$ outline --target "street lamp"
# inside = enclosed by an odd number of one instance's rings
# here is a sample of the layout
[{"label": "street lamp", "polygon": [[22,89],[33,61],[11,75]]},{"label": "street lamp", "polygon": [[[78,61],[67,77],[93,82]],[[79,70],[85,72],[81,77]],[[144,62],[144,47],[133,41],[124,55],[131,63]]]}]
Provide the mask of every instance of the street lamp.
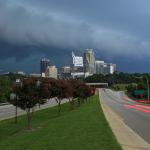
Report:
[{"label": "street lamp", "polygon": [[[18,106],[18,100],[19,96],[18,98],[18,92],[17,94],[18,89],[16,91],[15,101],[16,105],[15,103],[16,107],[15,112],[15,123],[17,123],[17,119],[18,109],[17,104]],[[21,79],[16,79],[15,84],[16,87],[19,88],[23,86],[22,85]]]},{"label": "street lamp", "polygon": [[148,104],[150,100],[149,87],[149,80],[150,79],[146,78],[147,83],[148,95]]},{"label": "street lamp", "polygon": [[[40,96],[39,95],[40,95],[39,91],[40,93],[39,88],[41,84],[41,81],[39,80],[37,80],[36,85],[38,89],[38,90],[38,100]],[[39,109],[40,107],[40,99],[39,101]]]},{"label": "street lamp", "polygon": [[41,84],[41,81],[39,80],[37,80],[36,84],[37,88],[39,88]]}]

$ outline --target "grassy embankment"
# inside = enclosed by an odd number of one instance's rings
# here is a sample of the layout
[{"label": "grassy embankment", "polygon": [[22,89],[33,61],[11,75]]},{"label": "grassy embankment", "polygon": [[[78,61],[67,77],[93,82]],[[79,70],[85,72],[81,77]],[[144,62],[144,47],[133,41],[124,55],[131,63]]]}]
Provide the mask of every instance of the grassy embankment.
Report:
[{"label": "grassy embankment", "polygon": [[57,116],[57,107],[49,108],[44,110],[38,111],[33,114],[32,122],[32,126],[33,130],[29,131],[26,130],[26,116],[21,116],[18,120],[18,124],[13,124],[13,119],[6,120],[0,122],[0,149],[3,150],[120,150],[121,148],[117,142],[107,122],[106,121],[99,103],[98,95],[92,97],[85,103],[71,111],[69,103],[62,105],[62,110],[61,115]]}]

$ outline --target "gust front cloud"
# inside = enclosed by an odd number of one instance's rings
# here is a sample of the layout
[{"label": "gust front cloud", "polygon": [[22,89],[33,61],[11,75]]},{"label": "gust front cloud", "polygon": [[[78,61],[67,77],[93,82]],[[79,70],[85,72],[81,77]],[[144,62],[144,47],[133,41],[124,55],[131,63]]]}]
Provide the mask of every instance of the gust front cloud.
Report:
[{"label": "gust front cloud", "polygon": [[[31,1],[35,3],[34,7],[32,2],[31,5],[26,5],[23,1],[13,0],[14,1],[8,0],[4,1],[0,0],[0,40],[5,42],[9,44],[16,45],[20,47],[22,46],[26,46],[26,48],[21,50],[21,47],[19,50],[26,54],[26,55],[21,54],[21,57],[25,57],[29,56],[25,53],[28,53],[27,47],[36,47],[40,46],[53,47],[60,50],[66,50],[70,49],[71,52],[73,49],[77,49],[79,48],[84,50],[85,48],[90,47],[100,51],[102,50],[110,53],[113,55],[135,55],[140,58],[146,56],[150,53],[149,50],[150,43],[149,39],[144,39],[137,35],[126,31],[121,30],[120,28],[115,28],[106,26],[102,23],[93,22],[88,19],[83,20],[79,17],[74,17],[68,14],[64,14],[58,11],[44,10],[44,6],[40,8],[36,6],[35,1]],[[9,49],[14,51],[14,52],[18,53],[17,49]],[[1,55],[3,55],[3,50],[0,50]],[[44,50],[48,52],[48,48]]]},{"label": "gust front cloud", "polygon": [[18,4],[10,5],[7,3],[10,1],[6,1],[8,2],[1,5],[0,6],[0,29],[1,33],[0,35],[0,39],[4,40],[13,44],[24,45],[38,45],[55,46],[61,48],[67,47],[68,48],[74,48],[80,46],[77,44],[80,44],[85,43],[87,39],[88,41],[90,29],[86,24],[74,21],[69,21],[69,19],[60,17],[59,15],[47,14],[38,12],[38,10],[34,10],[23,7],[25,6],[16,5]]}]

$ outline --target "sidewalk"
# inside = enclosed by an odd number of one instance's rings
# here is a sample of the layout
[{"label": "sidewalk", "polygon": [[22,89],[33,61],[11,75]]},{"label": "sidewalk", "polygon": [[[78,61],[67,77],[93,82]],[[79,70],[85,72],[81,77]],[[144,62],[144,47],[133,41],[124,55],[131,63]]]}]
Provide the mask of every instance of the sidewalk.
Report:
[{"label": "sidewalk", "polygon": [[150,150],[150,144],[145,141],[130,128],[124,123],[121,117],[117,114],[101,99],[101,94],[99,90],[99,97],[102,109],[107,120],[112,130],[118,141],[121,145],[123,149],[124,150]]},{"label": "sidewalk", "polygon": [[[7,119],[14,118],[15,114],[15,106],[14,106],[10,104],[8,105],[4,105],[0,106],[0,121]],[[34,111],[36,111],[44,109],[51,107],[57,106],[58,105],[54,99],[52,100],[50,100],[46,103],[40,106],[40,109],[37,105],[37,107],[34,107]],[[20,116],[26,114],[26,111],[23,110],[18,107],[18,116]],[[62,104],[68,102],[68,99],[64,99],[61,103]]]}]

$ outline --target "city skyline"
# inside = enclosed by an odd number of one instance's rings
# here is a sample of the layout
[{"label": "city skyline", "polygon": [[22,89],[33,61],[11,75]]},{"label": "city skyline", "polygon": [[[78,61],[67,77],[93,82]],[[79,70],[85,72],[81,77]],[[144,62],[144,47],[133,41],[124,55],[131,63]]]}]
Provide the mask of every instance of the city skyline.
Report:
[{"label": "city skyline", "polygon": [[62,0],[61,2],[57,0],[55,1],[50,0],[46,1],[38,0],[25,0],[27,1],[19,0],[0,0],[0,29],[1,33],[0,38],[0,72],[23,70],[26,72],[39,72],[38,63],[40,59],[45,57],[50,59],[51,63],[60,66],[60,64],[65,65],[71,61],[65,57],[69,57],[72,50],[76,50],[78,54],[81,53],[87,48],[92,48],[95,50],[96,58],[108,62],[112,62],[118,65],[118,70],[126,72],[150,72],[149,68],[150,62],[150,37],[149,30],[150,20],[149,22],[150,13],[149,6],[150,2],[146,0],[132,0],[132,2],[128,0],[125,1],[121,0],[114,0],[113,2],[110,0],[96,0],[92,1],[88,0],[84,1]]},{"label": "city skyline", "polygon": [[[95,54],[93,49],[86,49],[83,54],[77,56],[72,50],[71,56],[72,60],[69,64],[68,64],[65,66],[57,67],[56,64],[54,64],[48,63],[51,61],[47,58],[42,58],[40,61],[39,59],[40,63],[39,68],[40,72],[41,73],[37,72],[28,73],[23,71],[24,70],[19,70],[15,72],[11,72],[13,73],[19,74],[22,75],[27,75],[37,77],[43,77],[50,78],[50,77],[58,79],[56,78],[84,78],[90,76],[94,74],[104,74],[102,75],[112,74],[117,71],[117,64],[109,63],[102,60],[96,59],[95,58]],[[10,72],[4,72],[6,73],[1,73],[4,74],[9,74]]]},{"label": "city skyline", "polygon": [[[59,72],[61,77],[62,73],[66,73],[65,72],[68,74],[68,73],[70,74],[70,78],[72,78],[74,73],[77,74],[74,76],[81,76],[78,74],[83,74],[81,75],[85,77],[95,74],[102,74],[104,75],[109,74],[113,74],[113,73],[118,70],[116,68],[117,64],[109,63],[102,60],[96,59],[95,58],[95,54],[93,49],[86,49],[82,54],[77,56],[72,50],[71,56],[72,60],[69,64],[68,64],[64,66],[63,65],[60,67],[56,66],[56,64],[51,64],[49,59],[47,58],[42,58],[40,61],[40,73],[41,77],[51,77],[50,73],[51,74],[52,73],[52,77],[53,76],[56,78],[56,75],[53,75],[53,74],[52,72],[55,72],[54,74],[57,74]],[[65,71],[67,68],[67,71],[69,66],[70,72],[63,71],[62,72],[63,68]],[[99,62],[104,62],[100,65],[97,65],[96,63]],[[21,74],[24,72],[19,71],[17,73]],[[53,71],[54,68],[59,71],[54,71]],[[102,71],[97,71],[100,70]]]}]

